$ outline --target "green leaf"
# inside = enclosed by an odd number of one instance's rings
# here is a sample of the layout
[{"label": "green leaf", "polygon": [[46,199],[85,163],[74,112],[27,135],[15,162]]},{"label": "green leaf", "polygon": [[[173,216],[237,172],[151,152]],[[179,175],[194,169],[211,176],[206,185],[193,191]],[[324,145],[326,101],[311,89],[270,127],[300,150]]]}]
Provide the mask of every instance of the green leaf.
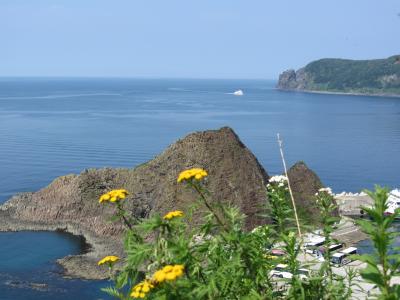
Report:
[{"label": "green leaf", "polygon": [[124,295],[116,289],[112,287],[108,287],[104,288],[101,288],[101,290],[111,296],[116,298],[123,299],[124,297]]},{"label": "green leaf", "polygon": [[367,281],[375,284],[379,287],[385,286],[384,285],[384,281],[382,277],[382,275],[376,267],[369,265],[363,270],[361,271],[360,272],[361,277]]}]

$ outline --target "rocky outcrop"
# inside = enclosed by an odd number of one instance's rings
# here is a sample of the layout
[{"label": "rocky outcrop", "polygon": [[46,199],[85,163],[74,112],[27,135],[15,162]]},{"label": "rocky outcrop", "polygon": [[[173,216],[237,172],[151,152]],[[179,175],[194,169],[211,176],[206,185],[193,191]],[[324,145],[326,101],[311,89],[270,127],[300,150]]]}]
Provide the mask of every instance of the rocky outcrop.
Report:
[{"label": "rocky outcrop", "polygon": [[[307,165],[303,162],[298,162],[288,170],[288,175],[296,203],[296,207],[298,210],[300,216],[304,222],[311,224],[318,223],[320,215],[319,209],[315,204],[315,195],[319,189],[323,188],[324,186],[317,174],[307,167]],[[334,215],[338,216],[338,212],[336,209]]]},{"label": "rocky outcrop", "polygon": [[296,76],[296,72],[294,69],[290,69],[285,71],[279,75],[279,79],[278,81],[277,88],[285,90],[291,90],[296,89],[297,85]]},{"label": "rocky outcrop", "polygon": [[172,145],[156,158],[133,169],[97,169],[85,170],[79,175],[68,175],[57,178],[47,187],[35,193],[22,194],[14,197],[2,207],[13,213],[13,217],[26,221],[68,222],[88,229],[101,236],[114,236],[119,234],[123,228],[115,224],[111,224],[107,222],[113,213],[112,207],[108,205],[99,205],[98,200],[100,195],[114,188],[125,188],[131,193],[125,201],[125,207],[137,217],[146,217],[154,213],[162,214],[170,210],[183,209],[195,201],[196,195],[176,182],[178,174],[185,169],[195,167],[201,167],[207,170],[209,174],[206,184],[213,196],[213,201],[224,201],[239,206],[247,216],[247,223],[250,228],[258,223],[257,216],[260,206],[265,202],[264,184],[269,177],[255,157],[242,143],[231,128],[223,128],[219,130],[193,133]]},{"label": "rocky outcrop", "polygon": [[285,71],[281,74],[280,74],[277,86],[277,88],[284,90],[308,90],[310,87],[310,83],[312,82],[310,74],[307,73],[304,68],[300,68],[296,73],[296,71],[292,69]]},{"label": "rocky outcrop", "polygon": [[[178,174],[184,169],[198,167],[206,169],[209,175],[205,183],[212,195],[212,201],[228,202],[239,207],[246,216],[246,227],[251,228],[264,221],[258,215],[266,200],[264,187],[269,176],[253,155],[230,128],[224,127],[219,130],[215,130],[193,133],[173,144],[154,159],[133,169],[97,169],[85,170],[79,175],[68,175],[57,178],[48,186],[38,192],[16,195],[3,205],[0,209],[2,215],[1,230],[15,230],[28,229],[32,230],[59,229],[89,237],[89,241],[95,248],[83,258],[75,256],[62,261],[72,275],[83,276],[71,267],[76,264],[84,265],[83,260],[94,264],[104,251],[120,251],[121,235],[124,230],[123,225],[108,222],[114,212],[112,206],[97,203],[100,195],[114,188],[125,188],[131,193],[124,202],[125,208],[137,217],[146,217],[155,213],[163,214],[170,210],[185,209],[196,201],[197,195],[176,182]],[[93,273],[89,277],[97,277]],[[198,209],[197,216],[202,212]]]},{"label": "rocky outcrop", "polygon": [[[163,214],[171,210],[185,210],[196,201],[197,195],[182,184],[177,183],[178,174],[187,168],[200,167],[206,169],[209,175],[204,183],[212,194],[210,201],[229,203],[238,207],[246,216],[246,227],[250,229],[257,225],[271,221],[259,215],[266,203],[265,185],[270,177],[255,157],[230,128],[226,127],[220,129],[193,133],[171,145],[162,153],[152,160],[133,169],[88,169],[77,175],[68,175],[57,178],[48,186],[37,192],[16,195],[0,207],[0,231],[35,230],[63,230],[78,235],[83,235],[92,247],[89,252],[81,255],[65,257],[59,260],[68,275],[94,279],[107,278],[107,270],[97,267],[97,261],[105,255],[122,255],[122,235],[124,231],[123,224],[109,222],[115,208],[108,204],[99,204],[98,200],[100,195],[112,189],[121,188],[127,189],[130,193],[123,203],[125,208],[134,216],[144,218],[154,214]],[[315,210],[309,203],[311,198],[322,185],[317,176],[302,163],[295,165],[289,172],[296,198],[306,212],[314,214]],[[192,222],[198,222],[205,208],[198,208]]]}]

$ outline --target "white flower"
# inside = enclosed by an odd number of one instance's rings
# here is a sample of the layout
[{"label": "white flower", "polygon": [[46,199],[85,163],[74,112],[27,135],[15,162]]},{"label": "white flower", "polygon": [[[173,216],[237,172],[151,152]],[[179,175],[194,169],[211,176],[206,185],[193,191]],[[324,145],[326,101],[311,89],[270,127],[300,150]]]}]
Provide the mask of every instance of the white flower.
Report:
[{"label": "white flower", "polygon": [[194,234],[193,239],[190,243],[191,246],[196,245],[200,245],[204,243],[204,242],[212,239],[213,237],[210,235],[195,235]]},{"label": "white flower", "polygon": [[287,181],[287,177],[282,175],[274,175],[276,176],[272,176],[269,180],[270,183],[279,183],[283,182],[282,183]]},{"label": "white flower", "polygon": [[324,192],[330,195],[333,195],[332,189],[329,187],[325,187],[327,188],[321,188],[317,191],[320,193]]}]

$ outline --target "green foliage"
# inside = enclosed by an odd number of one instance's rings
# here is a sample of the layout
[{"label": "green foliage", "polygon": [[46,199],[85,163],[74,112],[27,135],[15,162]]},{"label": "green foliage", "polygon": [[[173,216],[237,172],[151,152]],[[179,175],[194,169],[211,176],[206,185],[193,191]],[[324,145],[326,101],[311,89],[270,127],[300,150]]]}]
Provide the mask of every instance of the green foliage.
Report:
[{"label": "green foliage", "polygon": [[[122,206],[118,205],[116,213],[118,219],[126,224],[127,228],[124,244],[126,254],[124,268],[113,278],[114,286],[103,290],[114,297],[121,299],[131,299],[135,297],[150,299],[282,299],[333,299],[342,300],[351,299],[354,279],[358,274],[350,268],[343,278],[332,273],[329,251],[325,251],[325,262],[314,272],[309,271],[308,276],[301,275],[301,270],[309,267],[314,263],[301,261],[302,241],[293,225],[293,211],[289,203],[288,185],[284,180],[270,183],[267,188],[267,194],[269,198],[269,210],[274,223],[257,227],[250,232],[244,229],[244,217],[238,208],[216,204],[210,199],[211,195],[205,189],[200,180],[185,180],[187,186],[198,193],[198,204],[207,207],[208,211],[203,217],[203,222],[196,225],[188,225],[192,214],[191,210],[184,214],[179,211],[169,213],[163,217],[155,215],[147,219],[130,219],[124,213]],[[361,257],[370,266],[363,273],[364,278],[382,287],[382,295],[392,295],[399,291],[399,287],[389,285],[390,276],[396,274],[400,261],[386,253],[394,234],[389,230],[392,221],[381,214],[385,207],[381,202],[385,194],[379,190],[374,195],[377,208],[366,208],[367,213],[371,215],[373,221],[361,221],[363,228],[376,239],[379,262],[374,255]],[[331,235],[336,218],[332,218],[332,212],[336,209],[332,196],[325,192],[320,192],[316,198],[316,204],[320,207],[324,234],[328,248],[332,241]],[[283,262],[290,277],[280,278],[275,276],[274,269]],[[168,279],[164,276],[167,268],[173,269],[175,266],[184,268]],[[273,255],[275,249],[283,251],[284,255],[280,257]],[[380,261],[386,266],[383,272],[377,267]],[[396,299],[387,296],[381,299]]]},{"label": "green foliage", "polygon": [[388,189],[376,186],[375,192],[366,191],[370,197],[374,200],[373,207],[362,207],[370,219],[360,220],[358,222],[362,229],[371,239],[375,250],[375,254],[365,254],[357,257],[368,265],[361,273],[363,279],[376,285],[382,293],[376,298],[388,300],[395,299],[400,299],[400,289],[399,285],[391,285],[391,279],[395,276],[400,274],[400,255],[390,255],[390,251],[395,237],[400,234],[390,229],[395,219],[400,216],[400,209],[396,210],[393,215],[386,215],[385,211],[388,207],[387,203],[388,195]]},{"label": "green foliage", "polygon": [[314,90],[343,92],[380,93],[384,92],[389,93],[400,93],[400,65],[397,61],[398,56],[394,56],[387,59],[367,60],[326,59],[322,59],[317,61],[312,62],[305,67],[305,71],[311,78],[312,82],[309,88]]}]

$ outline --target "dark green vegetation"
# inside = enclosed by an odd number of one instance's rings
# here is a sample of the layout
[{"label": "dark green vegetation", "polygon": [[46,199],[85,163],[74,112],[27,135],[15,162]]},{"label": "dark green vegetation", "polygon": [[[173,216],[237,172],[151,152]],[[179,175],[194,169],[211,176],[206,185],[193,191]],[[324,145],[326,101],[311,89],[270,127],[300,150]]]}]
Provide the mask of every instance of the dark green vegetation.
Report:
[{"label": "dark green vegetation", "polygon": [[367,190],[368,195],[375,201],[373,207],[362,207],[370,219],[364,220],[359,220],[358,223],[362,229],[372,240],[374,247],[374,253],[371,255],[365,254],[357,258],[368,264],[367,266],[361,273],[362,278],[371,283],[375,284],[379,289],[381,293],[377,298],[382,299],[394,300],[400,298],[400,285],[391,285],[391,279],[400,274],[400,256],[398,252],[394,254],[390,254],[390,249],[392,246],[395,238],[399,236],[399,233],[392,230],[391,228],[395,220],[400,215],[400,211],[398,208],[393,215],[385,215],[385,211],[388,207],[387,202],[388,194],[388,190],[377,186],[375,194]]},{"label": "dark green vegetation", "polygon": [[387,94],[400,95],[400,54],[386,59],[364,60],[332,59],[323,59],[312,62],[296,72],[292,70],[286,71],[282,73],[279,79],[278,88],[285,89],[291,89],[317,91],[370,94]]},{"label": "dark green vegetation", "polygon": [[368,91],[369,89],[374,90],[390,90],[400,92],[400,69],[399,56],[394,56],[387,59],[367,60],[358,61],[356,60],[332,59],[324,59],[310,63],[306,66],[305,71],[311,74],[316,88],[332,90],[346,90],[358,89]]}]

